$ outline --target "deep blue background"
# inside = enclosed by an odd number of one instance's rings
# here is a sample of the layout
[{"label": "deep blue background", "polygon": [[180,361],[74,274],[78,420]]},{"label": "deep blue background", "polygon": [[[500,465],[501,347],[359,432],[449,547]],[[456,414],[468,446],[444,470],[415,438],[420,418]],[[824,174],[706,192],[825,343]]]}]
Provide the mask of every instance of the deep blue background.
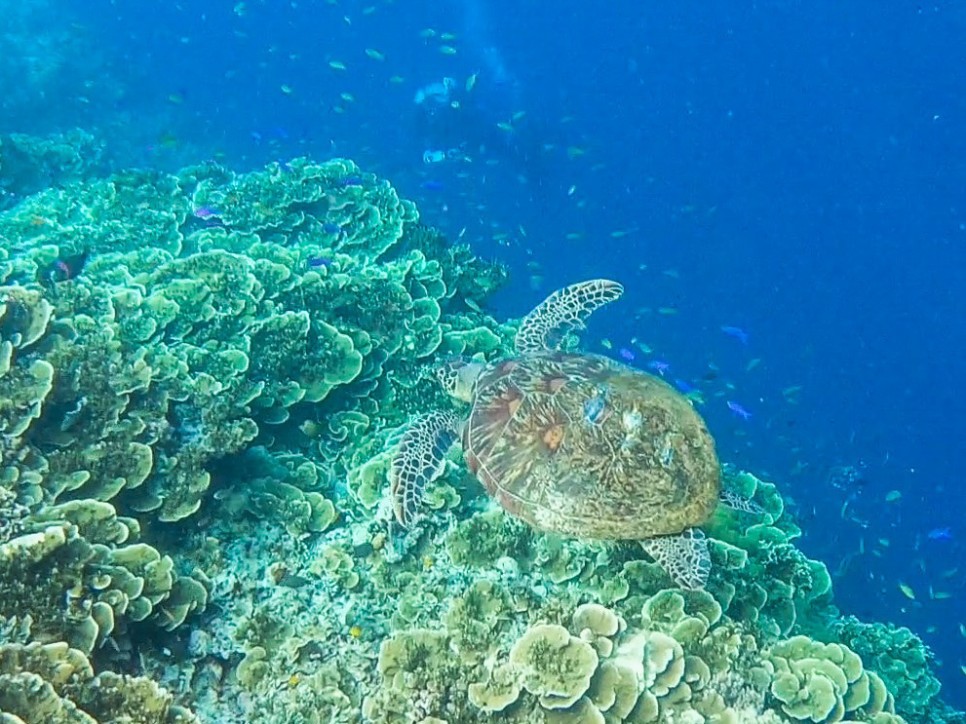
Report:
[{"label": "deep blue background", "polygon": [[[640,366],[658,357],[671,363],[670,375],[704,386],[706,415],[725,458],[776,480],[804,519],[806,549],[836,572],[837,599],[845,610],[910,626],[926,637],[942,660],[947,699],[964,706],[963,559],[966,305],[966,6],[961,3],[759,2],[648,3],[633,10],[571,0],[549,3],[479,0],[415,3],[227,2],[200,12],[191,2],[158,7],[93,0],[50,21],[76,23],[105,59],[95,83],[112,87],[111,102],[70,103],[78,88],[62,87],[64,112],[2,130],[34,131],[81,123],[111,135],[115,161],[173,167],[215,156],[241,171],[299,154],[351,157],[419,201],[424,220],[513,265],[513,287],[501,296],[496,314],[522,314],[554,287],[594,275],[618,278],[629,288],[626,301],[594,318],[587,344],[596,350],[604,337],[634,350]],[[449,75],[462,83],[479,72],[465,121],[457,126],[473,161],[426,166],[413,97],[417,87]],[[843,490],[829,483],[829,470],[839,465],[863,466],[863,482]],[[501,59],[513,82],[497,84],[485,48]],[[739,325],[751,335],[747,346],[721,332],[721,325]],[[746,422],[729,413],[727,399],[753,412]],[[930,540],[928,531],[949,526],[952,540]],[[513,135],[494,129],[518,110]],[[648,357],[629,342],[634,337],[656,350]],[[899,592],[900,581],[916,590],[915,602]],[[795,384],[803,388],[790,402],[781,391]],[[382,61],[366,56],[366,47],[385,54]]]}]

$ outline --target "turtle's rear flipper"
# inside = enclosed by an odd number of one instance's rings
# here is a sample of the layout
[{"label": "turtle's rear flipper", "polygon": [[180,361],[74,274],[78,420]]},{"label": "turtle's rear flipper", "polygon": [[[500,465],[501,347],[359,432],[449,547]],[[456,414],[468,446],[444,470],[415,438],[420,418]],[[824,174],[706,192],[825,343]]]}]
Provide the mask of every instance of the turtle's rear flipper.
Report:
[{"label": "turtle's rear flipper", "polygon": [[762,516],[765,512],[763,508],[751,499],[731,490],[722,490],[719,499],[720,504],[726,507],[738,511]]},{"label": "turtle's rear flipper", "polygon": [[553,293],[525,317],[515,337],[515,349],[521,354],[538,352],[556,348],[556,338],[571,329],[581,327],[584,321],[593,311],[606,304],[616,300],[623,294],[623,286],[616,282],[604,279],[595,279],[568,286]]},{"label": "turtle's rear flipper", "polygon": [[459,419],[453,412],[433,411],[420,416],[413,422],[402,436],[392,460],[390,470],[390,489],[395,517],[402,526],[407,527],[416,519],[425,488],[443,473],[445,455],[458,437]]},{"label": "turtle's rear flipper", "polygon": [[707,539],[703,532],[696,528],[689,528],[679,534],[659,536],[640,541],[646,552],[667,572],[677,585],[687,589],[703,589],[709,576],[711,563]]}]

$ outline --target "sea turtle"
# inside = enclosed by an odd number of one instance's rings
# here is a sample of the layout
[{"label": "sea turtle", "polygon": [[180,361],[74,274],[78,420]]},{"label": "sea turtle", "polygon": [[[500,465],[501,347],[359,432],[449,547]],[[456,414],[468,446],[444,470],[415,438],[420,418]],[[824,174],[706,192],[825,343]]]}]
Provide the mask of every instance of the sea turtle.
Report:
[{"label": "sea turtle", "polygon": [[621,297],[624,288],[617,282],[599,279],[571,285],[552,294],[524,319],[515,339],[516,356],[487,363],[455,361],[439,370],[438,377],[449,393],[472,406],[465,419],[450,411],[432,411],[418,417],[402,435],[391,464],[390,479],[395,518],[405,527],[415,519],[425,487],[442,474],[447,451],[460,437],[467,466],[504,509],[538,529],[586,539],[637,540],[682,588],[701,588],[706,582],[710,566],[707,539],[697,527],[708,520],[720,499],[720,465],[707,426],[688,400],[659,378],[596,354],[561,351],[556,344],[566,330],[579,328],[594,310]]}]

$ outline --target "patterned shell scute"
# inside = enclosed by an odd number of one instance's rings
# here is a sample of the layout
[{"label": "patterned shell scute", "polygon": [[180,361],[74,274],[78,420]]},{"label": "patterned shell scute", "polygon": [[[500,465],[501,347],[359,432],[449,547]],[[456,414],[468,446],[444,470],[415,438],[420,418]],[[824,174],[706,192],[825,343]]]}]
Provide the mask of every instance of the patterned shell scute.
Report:
[{"label": "patterned shell scute", "polygon": [[464,432],[464,453],[470,469],[504,508],[537,528],[585,538],[638,539],[679,532],[707,521],[716,506],[720,489],[720,468],[710,433],[690,402],[662,380],[600,356],[550,351],[499,362],[484,370],[478,381],[475,399]]}]

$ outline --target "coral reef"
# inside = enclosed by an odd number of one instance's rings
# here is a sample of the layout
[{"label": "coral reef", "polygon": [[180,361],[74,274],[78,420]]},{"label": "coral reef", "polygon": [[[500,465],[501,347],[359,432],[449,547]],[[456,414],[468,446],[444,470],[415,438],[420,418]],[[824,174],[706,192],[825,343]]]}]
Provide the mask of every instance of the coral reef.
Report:
[{"label": "coral reef", "polygon": [[678,592],[638,545],[569,540],[535,532],[491,505],[454,453],[427,499],[434,512],[410,531],[394,529],[385,492],[389,457],[401,425],[417,412],[448,403],[429,374],[440,359],[455,354],[491,359],[507,353],[514,329],[481,311],[506,272],[419,223],[416,206],[349,161],[296,160],[241,175],[211,163],[168,173],[132,171],[40,190],[0,214],[0,676],[0,714],[26,721],[40,709],[63,721],[183,721],[200,720],[288,722],[879,722],[917,721],[916,707],[938,701],[928,654],[914,634],[857,622],[837,625],[828,570],[795,547],[799,529],[786,513],[777,486],[727,467],[725,486],[756,500],[764,517],[721,509],[707,526],[714,564],[707,591]]},{"label": "coral reef", "polygon": [[0,719],[11,724],[39,724],[43,722],[75,722],[79,724],[94,724],[99,721],[126,722],[141,724],[187,724],[198,721],[190,711],[172,704],[172,695],[148,679],[104,672],[95,675],[90,663],[83,653],[63,643],[42,644],[35,642],[26,645],[10,643],[0,646]]},{"label": "coral reef", "polygon": [[9,206],[14,200],[50,187],[58,187],[93,176],[99,168],[103,155],[103,145],[92,135],[80,129],[73,130],[44,137],[39,137],[22,134],[11,134],[0,136],[0,192],[0,209]]},{"label": "coral reef", "polygon": [[[0,614],[7,622],[30,615],[32,642],[65,642],[86,655],[131,638],[137,626],[173,630],[208,604],[211,584],[204,569],[219,570],[205,555],[188,556],[179,523],[200,515],[206,499],[243,521],[267,520],[295,539],[323,532],[353,507],[334,503],[345,440],[387,420],[396,424],[435,394],[416,362],[439,348],[449,329],[490,331],[479,339],[492,346],[494,323],[463,304],[478,305],[502,274],[418,226],[414,208],[388,186],[341,160],[322,165],[298,161],[238,178],[215,166],[187,169],[178,177],[140,171],[42,190],[0,216],[0,479],[5,511],[0,559]],[[351,584],[352,559],[333,544],[318,569]],[[458,306],[462,313],[449,324],[442,310]],[[82,259],[69,273],[59,273],[70,259]],[[430,259],[419,249],[421,239],[437,258]],[[324,233],[334,223],[343,231],[334,235]],[[199,538],[195,549],[211,548]],[[359,245],[367,254],[348,254]]]}]

